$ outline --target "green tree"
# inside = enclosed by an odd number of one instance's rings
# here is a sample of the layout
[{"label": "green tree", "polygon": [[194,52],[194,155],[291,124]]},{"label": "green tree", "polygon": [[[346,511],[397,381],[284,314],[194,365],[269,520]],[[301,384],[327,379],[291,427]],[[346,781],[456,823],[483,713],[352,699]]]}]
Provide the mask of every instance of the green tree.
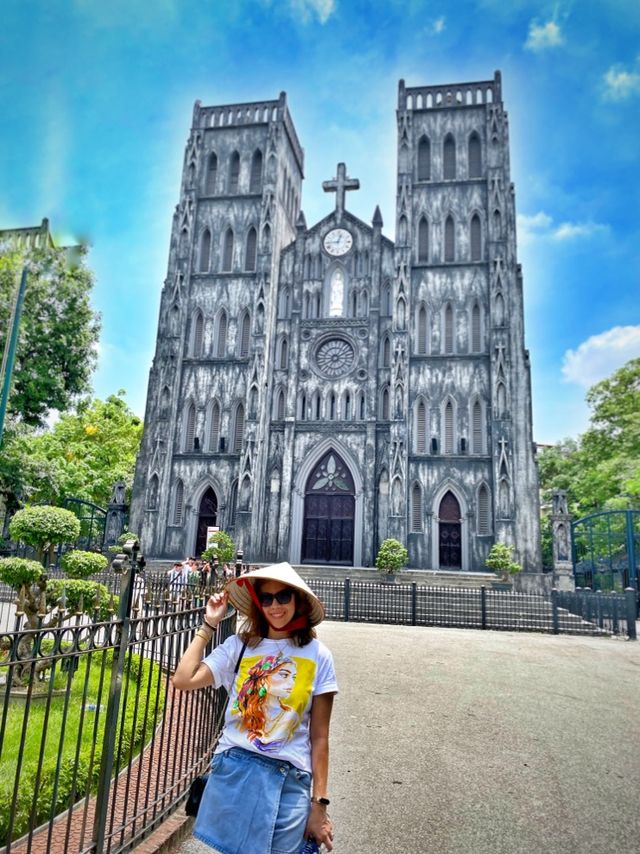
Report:
[{"label": "green tree", "polygon": [[13,244],[0,247],[0,353],[4,350],[11,311],[21,268],[28,263],[29,273],[8,411],[9,417],[32,426],[42,426],[49,410],[65,411],[75,401],[90,390],[90,379],[96,360],[96,345],[100,329],[99,316],[91,308],[90,297],[94,277],[85,264],[86,248],[79,247],[73,251],[63,248],[36,248],[21,252]]}]

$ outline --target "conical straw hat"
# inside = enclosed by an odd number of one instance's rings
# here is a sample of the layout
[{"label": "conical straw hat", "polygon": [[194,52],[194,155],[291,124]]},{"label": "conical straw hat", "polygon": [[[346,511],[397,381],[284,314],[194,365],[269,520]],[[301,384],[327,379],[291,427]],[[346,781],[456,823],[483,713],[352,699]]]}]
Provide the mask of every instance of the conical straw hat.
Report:
[{"label": "conical straw hat", "polygon": [[267,566],[233,579],[226,584],[225,588],[228,593],[231,604],[241,613],[246,616],[251,613],[253,600],[247,585],[253,585],[256,579],[267,581],[277,581],[295,589],[306,595],[311,605],[311,610],[309,618],[310,626],[314,626],[321,622],[325,616],[324,607],[316,595],[288,562],[278,564]]}]

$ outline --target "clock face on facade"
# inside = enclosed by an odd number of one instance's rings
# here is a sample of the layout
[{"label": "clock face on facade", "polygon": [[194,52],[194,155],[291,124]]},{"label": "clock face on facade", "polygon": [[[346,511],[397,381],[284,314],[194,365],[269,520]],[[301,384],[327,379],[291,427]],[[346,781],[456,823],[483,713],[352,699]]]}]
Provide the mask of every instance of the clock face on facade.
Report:
[{"label": "clock face on facade", "polygon": [[334,228],[325,235],[323,243],[325,249],[327,253],[333,256],[342,256],[349,252],[353,244],[353,238],[348,230],[341,228]]}]

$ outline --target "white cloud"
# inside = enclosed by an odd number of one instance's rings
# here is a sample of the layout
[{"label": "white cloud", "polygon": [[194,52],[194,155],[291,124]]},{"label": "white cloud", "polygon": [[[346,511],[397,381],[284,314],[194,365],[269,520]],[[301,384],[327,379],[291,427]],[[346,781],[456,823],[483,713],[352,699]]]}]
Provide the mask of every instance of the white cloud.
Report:
[{"label": "white cloud", "polygon": [[558,24],[551,20],[544,24],[540,25],[534,20],[530,22],[528,37],[524,48],[536,52],[550,48],[560,46],[565,42]]},{"label": "white cloud", "polygon": [[620,101],[628,98],[634,95],[640,94],[640,71],[634,71],[626,70],[620,65],[615,65],[610,67],[603,76],[604,86],[604,95],[605,99],[615,101]]},{"label": "white cloud", "polygon": [[532,215],[518,214],[517,219],[518,241],[523,245],[529,244],[538,239],[551,239],[559,242],[582,238],[608,234],[610,226],[592,221],[582,222],[565,222],[555,225],[551,216],[542,211]]},{"label": "white cloud", "polygon": [[445,29],[445,18],[446,17],[442,16],[433,21],[432,26],[432,31],[434,34],[438,34],[442,33]]},{"label": "white cloud", "polygon": [[289,0],[290,6],[294,15],[300,18],[305,23],[314,17],[318,18],[321,24],[324,24],[335,11],[335,0]]},{"label": "white cloud", "polygon": [[564,355],[562,373],[565,381],[575,383],[586,388],[607,377],[631,359],[640,357],[640,325],[634,326],[618,326],[597,335],[592,336],[582,343],[574,350],[567,350]]}]

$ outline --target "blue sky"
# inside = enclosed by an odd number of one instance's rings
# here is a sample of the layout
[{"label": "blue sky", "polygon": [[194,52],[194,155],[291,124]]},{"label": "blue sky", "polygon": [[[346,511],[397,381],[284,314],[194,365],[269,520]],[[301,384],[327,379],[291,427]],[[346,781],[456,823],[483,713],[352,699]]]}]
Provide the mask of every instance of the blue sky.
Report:
[{"label": "blue sky", "polygon": [[531,352],[534,404],[534,439],[544,443],[577,434],[587,426],[586,388],[640,352],[640,163],[640,2],[620,0],[543,3],[525,0],[460,2],[311,0],[101,0],[4,0],[0,36],[0,228],[37,224],[46,215],[60,241],[87,239],[92,245],[89,262],[97,277],[93,302],[104,318],[94,390],[101,397],[125,387],[131,407],[143,415],[148,372],[154,348],[160,290],[165,276],[172,213],[178,197],[183,152],[195,99],[207,105],[275,98],[284,89],[306,158],[302,204],[309,226],[333,209],[333,198],[322,193],[320,182],[334,175],[337,161],[345,161],[350,175],[360,179],[361,191],[347,195],[348,209],[368,222],[379,203],[389,238],[394,236],[397,82],[418,85],[492,79],[495,68],[502,70],[504,102],[510,117],[512,179],[515,183],[520,261],[524,270],[526,343]]}]

